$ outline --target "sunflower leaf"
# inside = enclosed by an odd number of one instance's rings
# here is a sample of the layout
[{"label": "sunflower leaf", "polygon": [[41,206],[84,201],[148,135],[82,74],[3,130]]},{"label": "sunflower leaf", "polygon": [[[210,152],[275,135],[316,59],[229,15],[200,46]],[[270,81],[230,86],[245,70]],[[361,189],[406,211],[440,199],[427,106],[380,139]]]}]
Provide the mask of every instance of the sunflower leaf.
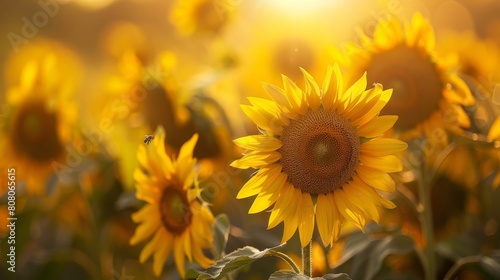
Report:
[{"label": "sunflower leaf", "polygon": [[361,233],[359,234],[354,234],[346,240],[344,247],[344,256],[336,266],[335,271],[347,271],[352,279],[372,279],[379,272],[386,257],[393,254],[397,255],[414,252],[415,246],[413,239],[406,235],[390,235],[380,239],[371,238],[367,236],[363,237]]},{"label": "sunflower leaf", "polygon": [[331,274],[327,274],[321,277],[317,277],[311,278],[305,275],[297,273],[293,271],[287,270],[281,270],[274,273],[270,276],[269,280],[280,280],[284,279],[303,280],[351,280],[351,278],[345,273]]},{"label": "sunflower leaf", "polygon": [[269,251],[280,247],[284,245],[284,244],[278,246],[270,248],[260,251],[254,247],[248,246],[238,249],[226,255],[216,263],[204,271],[200,273],[197,279],[199,280],[212,279],[220,279],[224,276],[241,268],[252,263],[257,260],[270,255]]},{"label": "sunflower leaf", "polygon": [[284,279],[303,280],[310,280],[311,278],[305,275],[299,274],[293,271],[287,270],[282,270],[274,272],[270,277],[269,280],[280,280]]},{"label": "sunflower leaf", "polygon": [[222,257],[224,254],[225,249],[228,239],[230,224],[228,217],[224,214],[221,214],[216,217],[215,222],[214,230],[213,230],[215,255],[214,257],[218,259]]}]

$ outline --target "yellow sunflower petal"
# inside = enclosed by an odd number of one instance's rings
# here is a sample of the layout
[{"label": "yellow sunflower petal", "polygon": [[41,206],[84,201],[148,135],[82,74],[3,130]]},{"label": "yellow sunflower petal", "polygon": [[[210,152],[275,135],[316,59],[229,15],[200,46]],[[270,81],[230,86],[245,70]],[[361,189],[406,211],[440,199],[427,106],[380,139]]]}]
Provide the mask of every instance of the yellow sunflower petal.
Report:
[{"label": "yellow sunflower petal", "polygon": [[[366,106],[365,109],[360,112],[357,116],[353,116],[351,120],[352,125],[357,126],[362,125],[373,119],[374,117],[378,116],[380,112],[386,105],[390,99],[392,95],[392,89],[387,89],[374,96],[369,102]],[[376,84],[374,88],[383,87],[379,84]]]},{"label": "yellow sunflower petal", "polygon": [[378,195],[374,196],[372,192],[368,192],[372,188],[361,180],[358,178],[349,183],[349,185],[344,188],[344,193],[346,198],[353,204],[357,206],[360,211],[367,217],[378,223],[380,220],[380,216],[378,211],[376,207],[376,203],[379,197]]},{"label": "yellow sunflower petal", "polygon": [[281,158],[281,154],[278,151],[268,152],[253,151],[246,154],[240,159],[234,161],[229,165],[236,168],[244,169],[251,168],[261,168],[273,163],[277,161]]},{"label": "yellow sunflower petal", "polygon": [[185,260],[184,256],[185,254],[184,250],[184,246],[182,242],[179,242],[179,240],[175,240],[174,245],[174,259],[176,267],[181,277],[184,277],[185,273]]},{"label": "yellow sunflower petal", "polygon": [[169,233],[163,230],[158,232],[160,237],[164,237],[163,238],[160,243],[160,239],[158,244],[156,245],[161,245],[156,248],[156,252],[154,254],[153,269],[155,276],[159,277],[160,276],[166,261],[170,253],[172,244],[172,239],[167,237]]},{"label": "yellow sunflower petal", "polygon": [[282,125],[281,125],[273,118],[270,119],[260,113],[257,109],[252,106],[246,105],[241,105],[241,107],[245,114],[259,127],[275,135],[281,135],[283,129]]},{"label": "yellow sunflower petal", "polygon": [[332,109],[336,109],[337,100],[341,100],[343,95],[343,78],[341,74],[339,66],[336,64],[332,67],[328,67],[327,73],[323,84],[322,91],[323,93],[321,102],[325,110]]},{"label": "yellow sunflower petal", "polygon": [[274,178],[278,176],[281,171],[281,167],[278,165],[271,165],[261,169],[245,183],[246,184],[242,187],[237,195],[237,199],[245,198],[256,195],[261,191],[266,181]]},{"label": "yellow sunflower petal", "polygon": [[302,199],[301,214],[299,226],[299,232],[301,244],[303,248],[308,245],[311,241],[314,229],[314,206],[310,193],[302,193]]},{"label": "yellow sunflower petal", "polygon": [[136,223],[147,221],[151,218],[155,218],[159,217],[159,214],[156,207],[154,207],[154,205],[149,204],[144,206],[139,210],[131,215],[132,220]]},{"label": "yellow sunflower petal", "polygon": [[388,130],[393,127],[397,120],[399,116],[388,115],[384,115],[386,116],[381,116],[373,118],[372,120],[360,126],[357,130],[357,135],[367,138],[372,138],[380,136]]},{"label": "yellow sunflower petal", "polygon": [[287,98],[292,106],[293,109],[300,114],[304,114],[306,112],[307,108],[307,103],[304,101],[306,100],[305,96],[303,92],[291,79],[284,75],[282,75],[283,82],[284,86],[284,91]]},{"label": "yellow sunflower petal", "polygon": [[272,98],[277,105],[281,107],[283,113],[288,114],[293,111],[290,103],[285,95],[284,91],[275,85],[264,83],[262,85],[267,94]]},{"label": "yellow sunflower petal", "polygon": [[451,85],[451,88],[446,88],[443,92],[443,94],[449,101],[466,106],[471,106],[475,104],[475,100],[468,86],[458,75],[454,74],[447,75],[448,81]]},{"label": "yellow sunflower petal", "polygon": [[254,107],[259,113],[263,117],[273,123],[271,127],[277,127],[285,125],[289,125],[289,119],[283,114],[278,106],[273,101],[261,98],[253,97],[249,97],[247,98]]},{"label": "yellow sunflower petal", "polygon": [[321,93],[318,85],[312,76],[306,71],[302,68],[299,69],[303,73],[305,82],[305,92],[307,96],[308,104],[311,109],[315,111],[319,108],[321,104],[321,100],[320,95]]},{"label": "yellow sunflower petal", "polygon": [[284,219],[284,228],[283,235],[281,243],[287,242],[293,235],[295,232],[298,226],[300,221],[299,216],[301,214],[302,200],[302,193],[298,188],[294,188],[293,201],[296,202],[288,206],[292,208],[293,214]]},{"label": "yellow sunflower petal", "polygon": [[487,137],[489,141],[496,141],[500,140],[500,117],[497,117],[491,126],[489,131]]},{"label": "yellow sunflower petal", "polygon": [[234,143],[239,146],[246,149],[268,152],[274,151],[278,149],[282,146],[282,142],[278,139],[274,137],[265,135],[252,135],[243,137],[233,140]]},{"label": "yellow sunflower petal", "polygon": [[180,238],[179,242],[183,243],[184,252],[189,261],[192,262],[192,254],[191,243],[192,245],[191,235],[190,235],[188,230],[185,230],[182,234]]},{"label": "yellow sunflower petal", "polygon": [[270,178],[263,183],[262,189],[255,199],[248,213],[251,214],[258,213],[268,208],[273,204],[274,204],[276,200],[279,196],[280,192],[286,181],[287,177],[286,173],[279,173],[274,178]]},{"label": "yellow sunflower petal", "polygon": [[201,267],[206,269],[207,268],[214,263],[214,261],[203,254],[202,248],[198,247],[194,247],[193,250],[193,254],[194,258],[196,261]]},{"label": "yellow sunflower petal", "polygon": [[400,140],[391,138],[376,138],[369,141],[363,143],[360,147],[360,152],[374,157],[381,156],[385,156],[398,153],[404,151],[408,145],[404,142]]},{"label": "yellow sunflower petal", "polygon": [[144,263],[153,253],[156,249],[161,248],[165,251],[167,255],[170,253],[171,247],[173,243],[172,237],[170,233],[165,230],[164,228],[160,228],[156,233],[151,241],[147,244],[146,245],[141,252],[139,258],[140,263]]},{"label": "yellow sunflower petal", "polygon": [[135,245],[142,241],[146,240],[147,239],[154,234],[157,229],[161,226],[160,221],[159,219],[149,219],[142,223],[137,227],[135,232],[131,239],[130,238],[130,243],[131,245]]},{"label": "yellow sunflower petal", "polygon": [[394,180],[386,173],[377,169],[362,165],[359,165],[356,169],[357,171],[357,175],[368,185],[380,190],[384,191],[391,192],[395,191],[396,187]]},{"label": "yellow sunflower petal", "polygon": [[294,187],[290,183],[286,182],[280,194],[279,198],[276,202],[271,213],[268,223],[267,229],[273,228],[283,221],[287,217],[288,217],[294,208],[289,206],[296,202],[292,199],[294,199]]},{"label": "yellow sunflower petal", "polygon": [[333,234],[334,226],[334,217],[336,210],[333,194],[320,194],[317,198],[316,210],[317,224],[319,234],[324,246],[328,246]]},{"label": "yellow sunflower petal", "polygon": [[178,162],[183,162],[192,158],[194,149],[196,145],[198,138],[198,134],[194,134],[188,141],[183,144],[179,152],[177,159]]},{"label": "yellow sunflower petal", "polygon": [[349,204],[347,199],[345,197],[345,193],[341,190],[336,190],[334,195],[335,201],[336,206],[340,213],[346,220],[350,222],[356,226],[361,230],[364,231],[365,220],[363,216],[363,215],[360,214],[352,210],[354,206]]},{"label": "yellow sunflower petal", "polygon": [[401,160],[397,157],[393,155],[391,155],[380,157],[375,157],[364,154],[360,154],[360,162],[365,166],[377,169],[386,172],[398,172],[402,170],[403,166]]},{"label": "yellow sunflower petal", "polygon": [[362,76],[351,86],[346,90],[343,96],[341,101],[346,104],[345,105],[347,109],[351,104],[352,104],[355,99],[365,91],[367,84],[366,72],[364,72]]}]

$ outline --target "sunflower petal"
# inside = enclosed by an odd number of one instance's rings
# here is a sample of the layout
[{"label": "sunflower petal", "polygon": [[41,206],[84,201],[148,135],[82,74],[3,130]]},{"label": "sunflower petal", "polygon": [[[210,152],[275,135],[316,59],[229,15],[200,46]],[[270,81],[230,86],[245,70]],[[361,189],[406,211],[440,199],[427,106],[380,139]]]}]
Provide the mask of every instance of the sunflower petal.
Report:
[{"label": "sunflower petal", "polygon": [[377,189],[388,192],[395,192],[396,186],[394,180],[386,173],[377,169],[362,165],[360,165],[356,168],[357,172],[357,175],[368,185]]},{"label": "sunflower petal", "polygon": [[182,277],[184,277],[185,273],[185,261],[184,254],[185,254],[184,250],[184,246],[182,242],[178,242],[178,240],[175,240],[174,245],[174,259],[177,270],[181,276]]},{"label": "sunflower petal", "polygon": [[287,242],[294,234],[296,230],[299,225],[300,220],[299,219],[299,215],[301,214],[302,200],[302,193],[298,188],[294,188],[293,201],[296,202],[288,206],[292,208],[293,214],[285,218],[284,223],[284,228],[283,235],[281,243]]},{"label": "sunflower petal", "polygon": [[282,142],[278,139],[274,137],[265,135],[252,135],[243,137],[233,140],[234,143],[239,146],[246,149],[268,152],[274,151],[278,149],[282,146]]},{"label": "sunflower petal", "polygon": [[247,154],[246,154],[241,158],[232,162],[230,166],[237,168],[243,169],[252,168],[261,168],[273,163],[277,161],[281,158],[281,154],[278,151],[268,152],[253,151]]},{"label": "sunflower petal", "polygon": [[276,202],[271,213],[268,223],[267,229],[273,228],[283,221],[287,217],[288,217],[294,208],[289,206],[294,203],[294,187],[290,183],[286,182],[280,194],[279,198]]},{"label": "sunflower petal", "polygon": [[273,118],[270,119],[268,115],[262,115],[260,111],[252,106],[246,105],[240,105],[245,114],[259,127],[275,135],[279,135],[282,133],[283,129],[282,125],[281,125]]},{"label": "sunflower petal", "polygon": [[280,166],[276,165],[270,165],[259,170],[254,176],[250,178],[240,190],[237,195],[237,199],[245,198],[256,195],[261,191],[266,181],[277,177],[281,170]]},{"label": "sunflower petal", "polygon": [[331,239],[332,239],[332,235],[334,228],[334,217],[336,210],[334,201],[333,194],[320,194],[317,198],[316,210],[317,216],[316,214],[317,220],[317,225],[320,236],[324,246],[328,246]]},{"label": "sunflower petal", "polygon": [[388,115],[376,117],[364,124],[360,126],[357,130],[357,135],[367,138],[372,138],[380,136],[388,130],[393,127],[397,120],[398,120],[398,116]]},{"label": "sunflower petal", "polygon": [[301,219],[299,226],[299,232],[302,248],[306,247],[311,241],[314,229],[314,207],[312,199],[310,193],[302,193]]},{"label": "sunflower petal", "polygon": [[322,99],[321,101],[324,109],[327,110],[331,108],[335,110],[337,101],[342,99],[343,91],[343,83],[344,83],[342,75],[339,67],[336,63],[333,67],[329,66],[327,72],[325,79],[323,83],[322,92]]},{"label": "sunflower petal", "polygon": [[248,213],[252,214],[261,212],[268,208],[275,203],[287,179],[287,175],[284,173],[278,173],[277,176],[270,178],[263,183],[262,189],[255,199]]},{"label": "sunflower petal", "polygon": [[305,91],[307,98],[309,107],[313,110],[315,111],[319,108],[321,104],[321,100],[320,95],[321,93],[318,85],[314,79],[307,71],[302,68],[300,68],[300,70],[303,74],[305,82]]},{"label": "sunflower petal", "polygon": [[365,142],[360,146],[360,150],[362,154],[365,153],[368,155],[376,157],[379,156],[385,156],[395,154],[403,151],[407,148],[408,144],[398,139],[388,138],[376,138],[369,141]]},{"label": "sunflower petal", "polygon": [[[155,276],[159,277],[160,276],[166,261],[170,253],[172,244],[172,238],[168,239],[170,238],[166,237],[170,235],[166,230],[162,229],[163,230],[158,232],[160,237],[164,237],[164,239],[159,239],[156,243],[155,241],[156,245],[162,244],[156,248],[156,252],[154,254],[153,269]],[[169,244],[164,244],[165,241],[169,242],[167,243]]]},{"label": "sunflower petal", "polygon": [[487,136],[487,139],[490,141],[496,141],[500,140],[500,117],[497,117],[491,126]]},{"label": "sunflower petal", "polygon": [[403,167],[401,160],[397,157],[393,155],[391,155],[380,157],[374,157],[364,154],[360,154],[360,162],[365,166],[377,169],[386,172],[397,172],[402,171]]}]

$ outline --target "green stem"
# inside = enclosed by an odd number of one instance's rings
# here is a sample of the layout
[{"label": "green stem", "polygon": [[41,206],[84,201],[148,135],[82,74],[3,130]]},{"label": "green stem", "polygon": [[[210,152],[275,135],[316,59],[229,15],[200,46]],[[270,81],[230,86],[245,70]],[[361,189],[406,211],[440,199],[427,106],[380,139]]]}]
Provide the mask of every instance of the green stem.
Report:
[{"label": "green stem", "polygon": [[287,255],[281,252],[276,251],[272,250],[270,250],[267,252],[270,256],[274,256],[280,258],[289,264],[296,273],[300,273],[300,269],[299,268],[291,258]]},{"label": "green stem", "polygon": [[310,243],[303,248],[302,249],[302,260],[303,274],[309,277],[312,277],[312,253],[311,255],[312,247],[312,242],[308,242]]},{"label": "green stem", "polygon": [[422,226],[425,239],[425,252],[427,264],[423,266],[427,268],[426,273],[426,279],[431,280],[435,280],[436,276],[434,246],[433,225],[431,203],[431,187],[425,179],[424,175],[425,171],[421,170],[420,178],[418,178],[418,187],[420,199],[423,207],[422,209],[421,216]]}]

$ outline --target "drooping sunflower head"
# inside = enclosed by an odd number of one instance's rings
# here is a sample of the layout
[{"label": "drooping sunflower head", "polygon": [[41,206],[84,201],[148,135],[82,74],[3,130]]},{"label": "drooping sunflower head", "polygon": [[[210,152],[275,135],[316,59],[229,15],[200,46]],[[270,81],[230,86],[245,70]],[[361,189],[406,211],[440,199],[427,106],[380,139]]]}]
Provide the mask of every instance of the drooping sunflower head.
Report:
[{"label": "drooping sunflower head", "polygon": [[360,32],[360,39],[363,46],[349,45],[349,53],[344,61],[348,64],[351,72],[350,85],[362,73],[367,71],[368,84],[380,83],[389,88],[393,88],[394,93],[392,98],[382,112],[385,113],[398,115],[399,119],[394,128],[399,131],[407,132],[416,129],[427,133],[437,126],[443,128],[450,127],[457,132],[459,127],[466,127],[470,126],[470,121],[461,107],[474,104],[474,99],[469,89],[465,83],[454,71],[455,65],[437,56],[434,50],[435,46],[435,37],[433,29],[429,22],[417,13],[410,23],[403,25],[394,19],[380,21],[373,32],[373,39]]},{"label": "drooping sunflower head", "polygon": [[140,255],[140,262],[144,262],[152,255],[154,259],[153,266],[155,275],[160,276],[164,265],[171,253],[173,253],[175,264],[179,273],[184,277],[185,271],[185,258],[187,257],[190,262],[195,261],[205,269],[213,262],[203,254],[203,250],[211,247],[213,243],[211,230],[214,223],[214,218],[205,203],[201,201],[195,169],[196,159],[193,158],[193,150],[199,136],[194,136],[182,146],[176,159],[169,157],[165,151],[165,131],[160,127],[155,134],[155,140],[148,146],[140,146],[138,153],[140,167],[133,173],[136,181],[136,197],[146,203],[140,210],[132,215],[133,222],[140,223],[129,243],[133,245],[143,241],[148,240]]},{"label": "drooping sunflower head", "polygon": [[222,0],[183,0],[181,1],[177,1],[170,13],[170,21],[176,26],[180,33],[187,35],[195,33],[204,33],[215,34],[219,33],[232,17],[232,13],[234,9],[234,1]]},{"label": "drooping sunflower head", "polygon": [[[76,122],[76,108],[71,98],[75,90],[74,77],[66,77],[66,73],[62,69],[73,63],[70,58],[47,50],[43,53],[26,62],[20,71],[18,79],[19,83],[10,87],[7,93],[8,115],[5,135],[6,155],[4,159],[11,165],[24,171],[19,174],[20,179],[26,180],[28,194],[42,194],[46,179],[55,171],[54,162],[63,167],[66,163],[64,158],[68,146],[72,147],[75,122]],[[17,62],[23,61],[17,58]]]},{"label": "drooping sunflower head", "polygon": [[287,77],[283,76],[284,90],[266,83],[265,88],[271,99],[249,98],[251,105],[242,105],[243,111],[262,130],[262,135],[247,136],[234,140],[237,145],[248,150],[241,159],[232,162],[231,166],[244,169],[253,168],[260,170],[242,187],[237,197],[242,198],[258,195],[248,213],[257,213],[273,206],[268,226],[271,228],[284,221],[283,241],[287,241],[298,228],[302,246],[306,246],[311,239],[316,221],[322,241],[326,245],[338,238],[342,222],[347,221],[363,229],[367,218],[379,222],[378,206],[393,207],[392,203],[378,194],[376,190],[391,191],[395,190],[395,183],[387,173],[401,171],[402,163],[394,154],[406,149],[407,144],[399,140],[380,137],[397,121],[397,116],[378,116],[390,98],[393,90],[383,90],[382,85],[378,84],[366,91],[366,74],[348,88],[344,88],[344,79],[337,65],[328,69],[321,89],[310,74],[303,70],[305,88],[301,89]]}]

